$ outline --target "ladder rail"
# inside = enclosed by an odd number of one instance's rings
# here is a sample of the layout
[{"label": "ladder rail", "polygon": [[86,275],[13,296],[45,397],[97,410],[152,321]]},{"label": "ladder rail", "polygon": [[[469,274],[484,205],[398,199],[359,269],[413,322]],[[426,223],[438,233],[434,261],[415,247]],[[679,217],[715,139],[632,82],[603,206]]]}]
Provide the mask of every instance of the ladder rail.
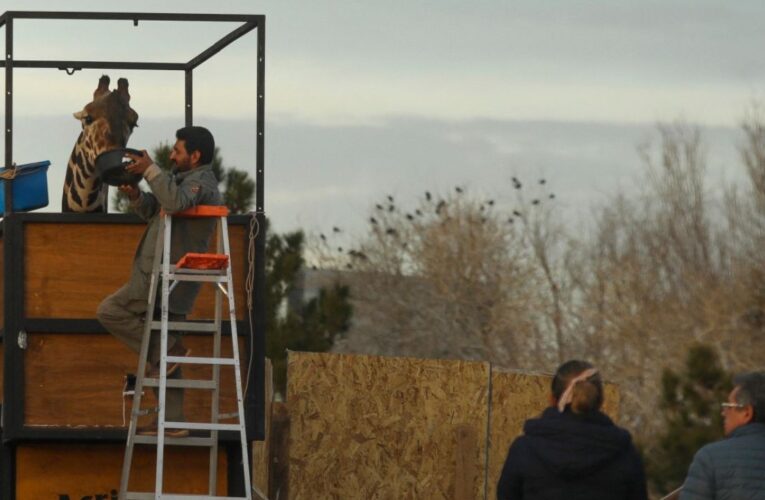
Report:
[{"label": "ladder rail", "polygon": [[167,374],[168,331],[169,311],[169,282],[172,226],[172,217],[164,214],[165,224],[163,238],[162,283],[160,355],[160,378],[158,400],[158,417],[156,463],[155,494],[161,495],[163,491],[164,467],[164,449],[166,408]]},{"label": "ladder rail", "polygon": [[[235,361],[234,371],[237,399],[237,406],[239,414],[240,430],[240,438],[244,477],[245,481],[247,499],[251,498],[251,483],[249,463],[249,451],[246,439],[246,433],[244,425],[244,408],[242,380],[240,365],[239,360],[238,336],[236,327],[235,296],[233,285],[231,266],[226,267],[228,294],[229,311],[231,326],[232,350],[232,355]],[[229,249],[228,231],[227,218],[221,218],[221,223],[224,229],[222,232],[224,248]]]},{"label": "ladder rail", "polygon": [[[215,312],[214,320],[216,327],[213,339],[213,358],[220,358],[221,354],[221,339],[222,307],[223,297],[219,286],[215,286]],[[208,491],[210,495],[213,495],[217,489],[217,475],[218,463],[217,459],[218,451],[218,430],[212,430],[211,435],[214,444],[210,449]],[[215,386],[211,395],[211,422],[216,424],[219,422],[220,406],[220,365],[214,364],[212,367],[212,376]],[[216,252],[230,255],[227,245],[224,245],[222,235],[224,229],[221,217],[217,222]]]},{"label": "ladder rail", "polygon": [[[118,496],[119,500],[125,500],[125,495],[128,489],[130,472],[136,435],[137,420],[139,415],[144,383],[143,373],[145,373],[151,336],[151,331],[156,301],[157,283],[157,270],[159,269],[161,254],[161,239],[157,238],[155,249],[152,273],[147,301],[147,310],[145,316],[144,329],[139,356],[138,374],[135,385],[131,408],[131,414],[121,476],[120,485]],[[164,230],[164,219],[160,219],[158,230],[160,235]]]}]

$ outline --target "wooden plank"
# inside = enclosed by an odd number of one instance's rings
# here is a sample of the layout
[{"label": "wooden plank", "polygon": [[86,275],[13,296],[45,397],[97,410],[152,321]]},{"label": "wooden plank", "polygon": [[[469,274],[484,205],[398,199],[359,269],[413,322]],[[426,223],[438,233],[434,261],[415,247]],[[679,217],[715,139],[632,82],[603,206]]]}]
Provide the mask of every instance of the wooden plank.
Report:
[{"label": "wooden plank", "polygon": [[268,497],[272,499],[281,498],[290,499],[289,490],[289,464],[290,418],[287,406],[284,402],[274,402],[272,407],[271,422],[271,435],[269,445],[270,464],[269,471],[269,486]]},{"label": "wooden plank", "polygon": [[483,457],[478,456],[478,437],[473,427],[468,425],[458,425],[455,430],[456,448],[455,487],[455,500],[473,500],[476,489],[475,481],[479,479],[475,471],[477,464],[483,462]]},{"label": "wooden plank", "polygon": [[[72,500],[84,498],[105,500],[115,498],[119,485],[124,449],[124,443],[47,443],[19,444],[16,453],[16,498],[23,499],[67,498]],[[165,455],[164,491],[183,494],[206,494],[208,485],[209,450],[205,449],[167,447]],[[131,491],[153,491],[155,474],[155,447],[136,446],[130,484]],[[225,451],[220,451],[218,461],[218,495],[225,495],[227,490],[227,463]]]},{"label": "wooden plank", "polygon": [[[110,335],[86,334],[44,334],[29,332],[28,347],[25,353],[24,423],[28,426],[88,426],[121,427],[123,423],[123,401],[121,393],[125,373],[135,373],[138,365],[138,356]],[[187,389],[184,408],[188,421],[209,421],[211,391]],[[233,370],[229,367],[221,367],[222,402],[221,411],[225,413],[237,411]],[[212,356],[212,341],[211,337],[186,335],[183,343],[192,350],[193,356]],[[211,367],[183,366],[184,379],[211,379]],[[247,373],[247,352],[244,348],[244,339],[240,338],[241,373]],[[222,339],[222,356],[231,356],[231,337]],[[152,390],[146,388],[143,407],[156,405]],[[130,403],[129,399],[125,405],[125,420],[129,419]]]},{"label": "wooden plank", "polygon": [[464,425],[474,428],[477,436],[485,436],[475,444],[476,463],[473,478],[465,478],[464,482],[474,485],[470,498],[484,498],[485,453],[488,418],[488,394],[489,364],[479,362],[291,352],[288,361],[287,403],[290,417],[289,466],[289,497],[293,499],[322,498],[455,498],[455,471],[458,453],[454,426]]},{"label": "wooden plank", "polygon": [[270,463],[269,451],[270,447],[271,431],[271,424],[272,420],[271,416],[274,390],[273,389],[273,369],[270,359],[266,358],[265,363],[265,440],[252,443],[252,460],[253,464],[252,475],[252,479],[253,485],[261,492],[263,497],[267,496],[269,491]]},{"label": "wooden plank", "polygon": [[[145,226],[141,224],[60,224],[37,222],[30,222],[25,225],[25,300],[27,317],[72,319],[94,318],[97,306],[104,298],[115,291],[128,280],[135,251]],[[245,254],[243,242],[246,227],[239,225],[229,227],[233,266],[232,270],[236,293],[237,317],[244,320],[246,305],[244,279]],[[203,286],[190,318],[212,318],[214,314],[214,288],[209,284]],[[65,229],[66,237],[61,234]]]}]

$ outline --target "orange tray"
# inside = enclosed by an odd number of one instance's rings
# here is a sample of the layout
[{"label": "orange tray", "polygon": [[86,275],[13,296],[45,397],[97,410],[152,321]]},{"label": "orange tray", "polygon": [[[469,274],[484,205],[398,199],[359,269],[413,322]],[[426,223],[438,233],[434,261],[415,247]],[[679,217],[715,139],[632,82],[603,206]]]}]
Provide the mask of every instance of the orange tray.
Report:
[{"label": "orange tray", "polygon": [[228,266],[229,259],[227,255],[219,254],[211,254],[187,253],[180,259],[176,265],[177,268],[207,270],[224,269]]}]

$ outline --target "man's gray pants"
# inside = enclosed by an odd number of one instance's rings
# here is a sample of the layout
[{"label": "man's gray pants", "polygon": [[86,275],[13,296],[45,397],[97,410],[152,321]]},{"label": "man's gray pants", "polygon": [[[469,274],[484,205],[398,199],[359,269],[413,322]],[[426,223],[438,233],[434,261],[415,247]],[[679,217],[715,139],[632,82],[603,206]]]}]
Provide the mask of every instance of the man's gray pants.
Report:
[{"label": "man's gray pants", "polygon": [[[97,310],[97,318],[109,333],[127,345],[130,349],[139,354],[143,336],[145,318],[147,306],[147,297],[137,301],[130,292],[128,283],[101,302]],[[184,421],[183,407],[184,393],[183,389],[166,389],[166,421]],[[161,347],[160,337],[157,332],[152,332],[149,345],[148,362],[152,365],[159,363]],[[168,351],[180,340],[180,335],[175,332],[168,332]],[[182,378],[180,366],[168,379],[177,379]],[[180,320],[179,315],[172,315],[171,320]],[[158,399],[156,387],[154,392]]]}]

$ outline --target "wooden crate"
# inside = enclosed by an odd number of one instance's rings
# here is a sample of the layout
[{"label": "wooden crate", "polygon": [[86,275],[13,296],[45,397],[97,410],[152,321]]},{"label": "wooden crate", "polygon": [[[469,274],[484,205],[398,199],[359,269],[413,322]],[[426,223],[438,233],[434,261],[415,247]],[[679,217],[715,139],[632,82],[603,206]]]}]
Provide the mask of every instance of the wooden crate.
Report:
[{"label": "wooden crate", "polygon": [[[6,382],[4,398],[5,436],[9,440],[35,438],[34,429],[46,427],[74,428],[83,432],[99,428],[121,428],[123,423],[122,392],[124,374],[137,372],[137,355],[106,333],[95,317],[98,304],[125,283],[130,274],[134,253],[146,225],[137,218],[125,215],[39,214],[13,214],[6,220],[4,237],[14,243],[3,249],[3,289],[13,293],[4,304],[6,334],[3,372]],[[240,321],[247,318],[245,287],[247,218],[239,216],[230,219],[229,230],[237,316]],[[188,420],[210,420],[210,391],[187,390],[185,408]],[[214,313],[214,288],[205,284],[188,319],[212,320]],[[236,407],[232,367],[222,367],[223,412],[234,412]],[[184,341],[196,356],[211,355],[211,336],[187,335]],[[184,366],[184,378],[210,379],[211,367]],[[244,335],[240,335],[240,357],[244,376],[249,358]],[[231,340],[223,336],[223,356],[231,354]],[[155,399],[150,394],[147,403]]]}]

